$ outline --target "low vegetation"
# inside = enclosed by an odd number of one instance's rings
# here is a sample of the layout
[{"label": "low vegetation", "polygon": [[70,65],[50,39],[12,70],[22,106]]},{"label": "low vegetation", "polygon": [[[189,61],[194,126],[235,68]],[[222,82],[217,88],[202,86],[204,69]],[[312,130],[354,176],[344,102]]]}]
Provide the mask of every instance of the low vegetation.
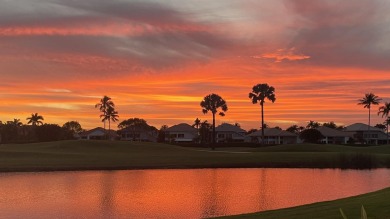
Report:
[{"label": "low vegetation", "polygon": [[283,209],[267,211],[255,213],[223,217],[220,218],[233,219],[255,218],[268,219],[278,219],[282,218],[295,219],[333,219],[338,218],[342,219],[343,217],[340,213],[340,207],[344,214],[348,216],[348,218],[361,218],[362,213],[361,212],[362,204],[369,218],[385,219],[390,218],[390,187],[382,190],[370,193],[352,197],[331,201],[317,203],[295,207]]},{"label": "low vegetation", "polygon": [[274,146],[257,148],[240,147],[216,148],[215,152],[207,148],[184,147],[172,145],[156,143],[113,141],[83,141],[71,140],[40,143],[22,144],[6,144],[0,145],[0,171],[37,171],[70,170],[118,169],[180,168],[214,168],[276,167],[333,168],[369,168],[390,167],[390,146],[360,147],[307,144]]}]

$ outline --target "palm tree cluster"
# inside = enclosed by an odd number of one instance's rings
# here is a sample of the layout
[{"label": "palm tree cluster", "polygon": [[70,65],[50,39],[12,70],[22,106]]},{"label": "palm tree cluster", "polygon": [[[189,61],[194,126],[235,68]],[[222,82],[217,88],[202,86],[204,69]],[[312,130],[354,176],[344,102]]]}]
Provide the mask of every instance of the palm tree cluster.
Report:
[{"label": "palm tree cluster", "polygon": [[104,130],[105,128],[106,121],[108,121],[109,127],[109,136],[111,131],[110,127],[111,121],[114,122],[118,121],[118,117],[119,117],[118,113],[115,109],[115,105],[111,98],[107,96],[104,96],[96,105],[95,103],[95,108],[99,108],[100,112],[102,113],[100,116],[101,119],[102,117],[102,121],[104,124]]}]

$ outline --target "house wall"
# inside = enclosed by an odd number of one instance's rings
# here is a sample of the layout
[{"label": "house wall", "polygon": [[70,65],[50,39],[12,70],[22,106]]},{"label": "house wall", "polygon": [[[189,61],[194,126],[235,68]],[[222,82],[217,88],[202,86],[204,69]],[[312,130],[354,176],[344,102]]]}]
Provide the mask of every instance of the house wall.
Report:
[{"label": "house wall", "polygon": [[219,142],[233,141],[240,142],[244,142],[245,137],[245,133],[227,132],[222,132],[218,131],[220,132],[216,132],[216,141]]},{"label": "house wall", "polygon": [[171,141],[182,142],[193,142],[196,137],[197,137],[197,133],[185,132],[181,132],[177,131],[179,132],[166,132],[166,135],[165,140],[169,142]]}]

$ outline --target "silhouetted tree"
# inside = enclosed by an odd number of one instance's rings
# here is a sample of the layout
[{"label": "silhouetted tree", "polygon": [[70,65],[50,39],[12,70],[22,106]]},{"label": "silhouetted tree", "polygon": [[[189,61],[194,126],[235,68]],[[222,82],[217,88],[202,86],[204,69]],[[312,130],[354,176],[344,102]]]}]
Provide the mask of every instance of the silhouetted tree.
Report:
[{"label": "silhouetted tree", "polygon": [[364,97],[363,98],[358,100],[358,105],[362,105],[365,107],[363,108],[368,108],[369,112],[368,119],[368,137],[369,135],[368,142],[370,143],[371,134],[370,133],[370,117],[371,105],[378,105],[380,103],[381,99],[379,97],[372,93],[366,93]]},{"label": "silhouetted tree", "polygon": [[206,96],[205,96],[203,100],[201,101],[200,105],[202,108],[202,112],[205,114],[210,111],[212,113],[213,119],[213,141],[212,148],[214,151],[215,147],[215,137],[216,139],[215,132],[215,115],[218,111],[219,108],[223,111],[219,112],[220,117],[221,116],[224,116],[226,111],[228,110],[228,107],[225,100],[217,94],[210,94]]},{"label": "silhouetted tree", "polygon": [[12,121],[7,121],[7,124],[10,124],[16,127],[20,127],[24,124],[19,120],[21,119],[16,119],[16,118]]},{"label": "silhouetted tree", "polygon": [[308,124],[306,126],[307,129],[314,129],[319,127],[320,125],[320,123],[310,120]]},{"label": "silhouetted tree", "polygon": [[111,121],[114,122],[118,121],[118,116],[119,118],[118,112],[112,107],[108,107],[106,110],[105,114],[100,116],[104,118],[102,120],[103,122],[107,120],[109,125],[109,131],[108,133],[110,141],[111,139],[111,131],[110,127]]},{"label": "silhouetted tree", "polygon": [[273,128],[280,130],[282,130],[282,128],[278,126],[276,126]]},{"label": "silhouetted tree", "polygon": [[210,125],[206,119],[205,121],[201,122],[199,130],[200,137],[200,141],[202,144],[210,142],[210,135],[211,123]]},{"label": "silhouetted tree", "polygon": [[37,114],[39,113],[35,113],[34,115],[34,113],[30,115],[32,116],[27,118],[28,122],[27,124],[32,124],[33,126],[42,125],[43,123],[42,121],[45,119],[40,115]]},{"label": "silhouetted tree", "polygon": [[249,132],[248,130],[246,134],[248,135],[257,131],[259,130],[255,129],[251,128],[253,129],[250,129]]},{"label": "silhouetted tree", "polygon": [[44,124],[40,126],[37,126],[36,129],[36,135],[38,139],[38,141],[42,142],[49,141],[55,141],[62,140],[63,138],[63,130],[59,125],[55,124]]},{"label": "silhouetted tree", "polygon": [[[95,104],[95,108],[99,108],[99,109],[102,114],[101,113],[100,118],[104,118],[106,116],[108,108],[115,108],[115,105],[110,97],[106,96],[105,96],[98,102],[100,103]],[[103,119],[102,121],[104,124],[104,130],[105,128],[105,123],[106,119]]]},{"label": "silhouetted tree", "polygon": [[265,130],[264,121],[264,104],[266,99],[270,100],[273,104],[276,100],[275,93],[275,88],[266,84],[258,84],[254,86],[253,85],[252,91],[253,92],[249,93],[249,98],[251,99],[253,104],[255,104],[259,103],[261,107],[261,118],[262,124],[261,122],[262,136],[262,144],[264,144],[264,128]]},{"label": "silhouetted tree", "polygon": [[166,125],[162,125],[160,129],[159,129],[157,141],[160,142],[165,142],[166,135],[166,131],[169,127]]},{"label": "silhouetted tree", "polygon": [[63,134],[65,139],[74,139],[75,134],[81,133],[83,130],[79,122],[75,121],[69,121],[65,123],[64,123],[62,127],[64,134]]},{"label": "silhouetted tree", "polygon": [[299,129],[298,125],[292,125],[286,129],[286,131],[297,134],[299,133]]},{"label": "silhouetted tree", "polygon": [[325,123],[322,124],[322,126],[334,129],[337,129],[338,126],[332,121],[331,122]]},{"label": "silhouetted tree", "polygon": [[324,136],[316,129],[312,129],[306,129],[301,132],[299,136],[304,142],[314,143],[318,143],[320,140],[324,138]]},{"label": "silhouetted tree", "polygon": [[390,116],[389,118],[390,110],[390,104],[389,102],[385,102],[383,106],[379,107],[378,114],[379,115],[381,114],[383,119],[383,117],[386,117],[386,121],[385,119],[384,124],[386,126],[387,134],[387,144],[389,144],[389,132]]},{"label": "silhouetted tree", "polygon": [[382,130],[383,131],[387,130],[386,129],[386,125],[379,123],[374,126],[374,127]]}]

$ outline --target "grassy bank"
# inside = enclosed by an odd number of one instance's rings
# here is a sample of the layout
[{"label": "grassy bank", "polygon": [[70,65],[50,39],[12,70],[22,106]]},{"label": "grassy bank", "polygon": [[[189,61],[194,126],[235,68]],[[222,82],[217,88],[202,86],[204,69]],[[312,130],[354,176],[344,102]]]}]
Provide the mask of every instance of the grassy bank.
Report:
[{"label": "grassy bank", "polygon": [[154,143],[110,141],[60,141],[53,142],[26,144],[6,144],[0,145],[0,171],[37,171],[72,170],[119,169],[177,168],[208,168],[219,167],[223,168],[234,167],[293,167],[316,168],[365,168],[390,167],[390,146],[356,147],[332,145],[288,145],[257,148],[234,147],[224,148],[218,148],[215,152],[205,148],[190,148],[164,144]]},{"label": "grassy bank", "polygon": [[329,219],[342,218],[339,208],[342,208],[345,214],[350,218],[360,218],[360,209],[363,204],[365,208],[369,218],[386,219],[390,218],[390,188],[389,188],[371,193],[337,200],[334,201],[322,202],[306,205],[290,208],[247,214],[223,217],[220,218],[233,219],[253,218],[270,219],[281,219],[285,218],[292,219],[314,219],[312,218],[321,219]]}]

